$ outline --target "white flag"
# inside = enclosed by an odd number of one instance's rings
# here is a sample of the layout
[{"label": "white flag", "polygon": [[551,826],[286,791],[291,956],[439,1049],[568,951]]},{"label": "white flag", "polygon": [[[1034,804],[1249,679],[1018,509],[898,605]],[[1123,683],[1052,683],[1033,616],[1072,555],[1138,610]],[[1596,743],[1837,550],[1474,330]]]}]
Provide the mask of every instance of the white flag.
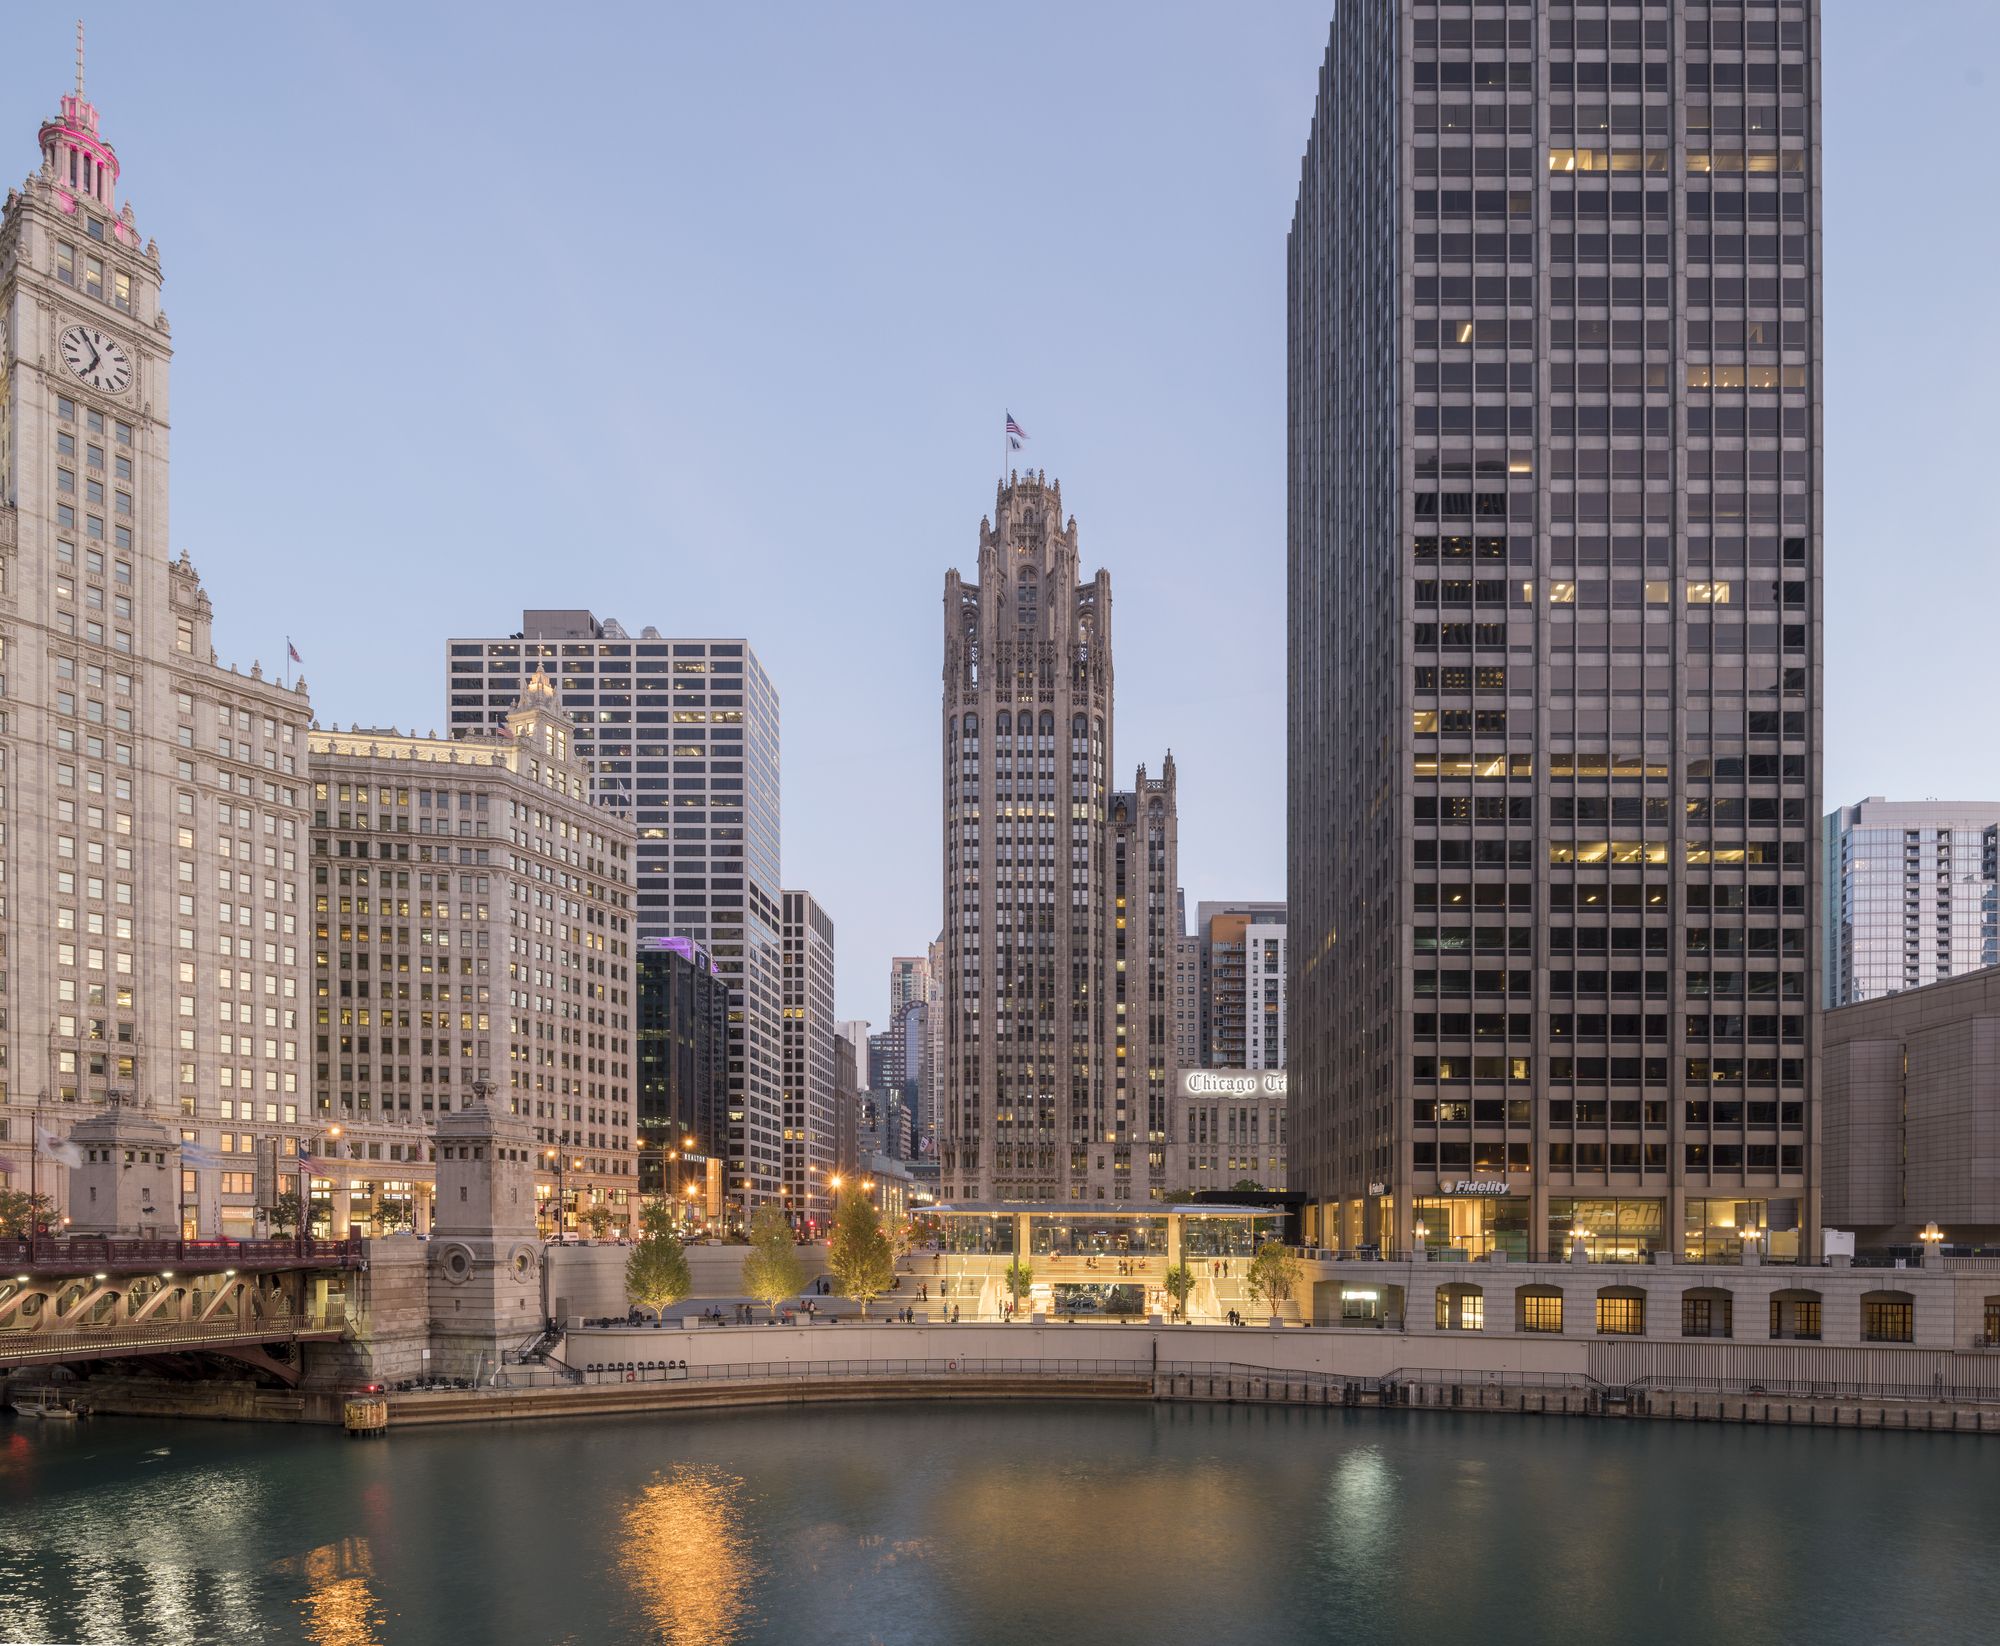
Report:
[{"label": "white flag", "polygon": [[72,1169],[80,1167],[83,1163],[83,1154],[78,1146],[37,1124],[35,1128],[37,1151],[43,1156]]}]

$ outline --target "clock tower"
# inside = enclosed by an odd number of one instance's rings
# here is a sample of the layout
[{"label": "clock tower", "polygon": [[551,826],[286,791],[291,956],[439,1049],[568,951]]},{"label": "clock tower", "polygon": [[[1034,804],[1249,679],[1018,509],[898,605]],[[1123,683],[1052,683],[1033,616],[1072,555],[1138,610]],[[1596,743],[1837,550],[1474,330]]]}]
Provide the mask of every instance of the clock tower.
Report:
[{"label": "clock tower", "polygon": [[[161,300],[161,258],[118,193],[122,167],[84,90],[80,36],[75,87],[37,133],[38,164],[0,210],[0,1150],[15,1188],[28,1188],[35,1126],[58,1134],[114,1102],[142,1111],[186,1145],[172,1220],[187,1234],[250,1234],[300,1136],[322,1149],[303,1072],[310,1000],[305,688],[217,664],[210,645],[212,607],[187,554],[169,546],[170,333]],[[69,1193],[63,1168],[46,1158],[31,1172],[62,1213]]]}]

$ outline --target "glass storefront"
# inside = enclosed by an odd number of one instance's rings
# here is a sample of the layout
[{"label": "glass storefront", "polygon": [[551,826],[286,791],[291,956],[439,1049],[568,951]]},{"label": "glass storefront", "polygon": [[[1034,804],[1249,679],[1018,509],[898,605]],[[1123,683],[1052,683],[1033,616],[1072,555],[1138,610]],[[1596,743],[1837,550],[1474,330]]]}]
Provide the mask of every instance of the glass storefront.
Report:
[{"label": "glass storefront", "polygon": [[1480,1260],[1498,1250],[1515,1262],[1526,1259],[1529,1249],[1530,1199],[1523,1195],[1498,1196],[1447,1196],[1419,1197],[1414,1201],[1415,1221],[1424,1227],[1423,1243],[1430,1258]]},{"label": "glass storefront", "polygon": [[1028,1220],[1031,1253],[1040,1256],[1096,1256],[1127,1257],[1164,1255],[1167,1248],[1167,1216],[1099,1217],[1087,1214],[1061,1215],[1031,1214]]},{"label": "glass storefront", "polygon": [[1664,1247],[1664,1202],[1660,1199],[1551,1197],[1549,1204],[1547,1252],[1552,1259],[1561,1260],[1569,1256],[1579,1230],[1592,1262],[1644,1262]]},{"label": "glass storefront", "polygon": [[1187,1216],[1182,1223],[1181,1237],[1183,1259],[1190,1260],[1254,1255],[1257,1244],[1276,1228],[1276,1219]]},{"label": "glass storefront", "polygon": [[1796,1262],[1800,1250],[1799,1203],[1795,1200],[1745,1200],[1715,1197],[1699,1198],[1690,1196],[1685,1203],[1682,1256],[1688,1262],[1739,1263],[1746,1240],[1759,1242],[1765,1257],[1778,1262]]},{"label": "glass storefront", "polygon": [[940,1246],[944,1252],[967,1254],[1010,1254],[1014,1249],[1015,1222],[1011,1214],[957,1215],[934,1218]]}]

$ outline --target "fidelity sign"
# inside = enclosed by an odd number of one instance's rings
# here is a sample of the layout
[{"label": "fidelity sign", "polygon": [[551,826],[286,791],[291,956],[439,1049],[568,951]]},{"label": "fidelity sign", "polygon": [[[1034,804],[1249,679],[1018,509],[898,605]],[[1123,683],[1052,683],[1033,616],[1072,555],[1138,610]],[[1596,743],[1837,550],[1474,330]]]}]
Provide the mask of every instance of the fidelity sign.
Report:
[{"label": "fidelity sign", "polygon": [[1506,1196],[1509,1192],[1509,1182],[1503,1178],[1487,1179],[1460,1179],[1443,1186],[1440,1192],[1449,1197]]},{"label": "fidelity sign", "polygon": [[1181,1071],[1179,1077],[1180,1094],[1184,1097],[1265,1098],[1284,1098],[1287,1094],[1287,1075],[1285,1071],[1194,1069]]}]

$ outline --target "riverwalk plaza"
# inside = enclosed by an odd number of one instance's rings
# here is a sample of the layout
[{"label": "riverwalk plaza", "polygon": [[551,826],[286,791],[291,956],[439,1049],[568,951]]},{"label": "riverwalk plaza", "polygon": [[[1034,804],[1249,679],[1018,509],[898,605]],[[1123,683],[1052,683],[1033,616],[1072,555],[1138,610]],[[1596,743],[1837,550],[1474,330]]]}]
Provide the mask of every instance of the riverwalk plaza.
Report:
[{"label": "riverwalk plaza", "polygon": [[1336,8],[1289,241],[1291,1174],[1315,1246],[1404,1252],[1430,1241],[1475,1252],[1643,1258],[1818,1255],[1821,623],[1818,7],[1661,4],[1619,9],[1387,1]]}]

